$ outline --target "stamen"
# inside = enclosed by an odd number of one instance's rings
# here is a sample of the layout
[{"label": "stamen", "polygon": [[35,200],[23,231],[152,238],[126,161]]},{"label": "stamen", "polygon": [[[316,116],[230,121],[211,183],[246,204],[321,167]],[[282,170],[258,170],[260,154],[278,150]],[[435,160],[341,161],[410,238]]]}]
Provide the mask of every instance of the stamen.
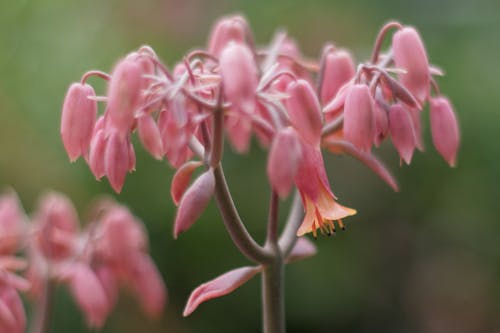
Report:
[{"label": "stamen", "polygon": [[337,219],[337,222],[342,230],[345,231],[345,226],[340,218],[338,221]]}]

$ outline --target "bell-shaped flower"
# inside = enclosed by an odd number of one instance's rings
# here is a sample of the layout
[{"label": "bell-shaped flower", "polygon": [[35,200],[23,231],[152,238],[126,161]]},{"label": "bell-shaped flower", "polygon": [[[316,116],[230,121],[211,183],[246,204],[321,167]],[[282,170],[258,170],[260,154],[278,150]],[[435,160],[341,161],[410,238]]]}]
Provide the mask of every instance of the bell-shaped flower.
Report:
[{"label": "bell-shaped flower", "polygon": [[302,157],[295,180],[296,185],[300,193],[305,211],[305,215],[302,223],[297,232],[297,236],[301,236],[311,231],[316,238],[318,228],[323,233],[330,234],[335,233],[335,227],[332,221],[337,221],[342,228],[343,226],[341,219],[356,214],[356,210],[345,207],[336,202],[335,198],[330,189],[321,152],[318,148],[303,143],[302,150]]},{"label": "bell-shaped flower", "polygon": [[256,91],[258,84],[258,69],[253,55],[250,49],[244,44],[232,42],[222,50],[219,60],[219,64],[225,98],[231,103],[231,110],[237,113],[250,114],[254,112],[256,105]]},{"label": "bell-shaped flower", "polygon": [[53,192],[44,195],[41,199],[37,209],[34,215],[34,221],[38,227],[38,230],[36,238],[38,247],[45,257],[54,260],[61,260],[66,259],[74,254],[76,242],[79,230],[79,223],[76,211],[71,201],[66,196]]},{"label": "bell-shaped flower", "polygon": [[344,117],[343,130],[345,139],[351,142],[362,151],[369,151],[373,143],[375,135],[375,127],[374,102],[368,86],[363,84],[353,84],[350,88],[346,96],[344,107]]},{"label": "bell-shaped flower", "polygon": [[190,228],[200,216],[208,204],[215,190],[215,177],[212,169],[209,169],[198,177],[183,195],[178,208],[174,224],[174,238],[177,238],[180,233]]},{"label": "bell-shaped flower", "polygon": [[420,104],[423,104],[429,95],[430,83],[430,73],[428,60],[424,45],[418,32],[412,27],[405,27],[393,34],[392,47],[393,57],[396,67],[403,69],[407,72],[400,75],[400,79],[404,86],[413,94]]},{"label": "bell-shaped flower", "polygon": [[224,48],[231,42],[245,43],[247,35],[249,31],[248,23],[246,21],[243,16],[238,15],[233,16],[224,17],[217,21],[213,27],[208,42],[208,52],[218,57]]},{"label": "bell-shaped flower", "polygon": [[434,145],[441,155],[448,163],[452,167],[456,165],[456,157],[459,146],[459,133],[458,122],[452,106],[450,102],[447,98],[440,96],[441,97],[431,98],[430,103],[430,116],[432,137]]},{"label": "bell-shaped flower", "polygon": [[103,325],[109,313],[108,299],[100,281],[94,272],[85,264],[78,262],[72,264],[66,273],[67,275],[70,290],[76,302],[84,314],[88,325],[93,328],[101,328]]},{"label": "bell-shaped flower", "polygon": [[104,167],[105,173],[113,189],[118,193],[120,193],[124,183],[126,175],[131,166],[130,146],[128,137],[123,137],[118,131],[112,131],[106,141],[106,145],[104,157]]},{"label": "bell-shaped flower", "polygon": [[338,50],[331,46],[325,48],[322,57],[320,75],[318,84],[320,88],[319,92],[321,104],[324,105],[331,101],[337,94],[341,87],[354,77],[355,73],[355,66],[351,54],[347,51],[342,49]]},{"label": "bell-shaped flower", "polygon": [[61,123],[61,137],[66,151],[71,161],[75,161],[80,155],[86,155],[90,144],[94,124],[96,120],[97,108],[97,101],[90,99],[95,96],[94,90],[89,84],[73,83],[69,88],[65,98],[62,110]]},{"label": "bell-shaped flower", "polygon": [[144,114],[137,119],[137,126],[139,138],[143,145],[150,154],[155,158],[161,160],[164,154],[163,150],[163,146],[161,137],[160,132],[156,123],[153,118],[150,114]]},{"label": "bell-shaped flower", "polygon": [[130,131],[133,125],[135,114],[139,106],[141,99],[141,91],[143,80],[143,75],[141,66],[135,61],[126,58],[120,61],[113,70],[111,79],[108,86],[108,101],[106,110],[107,118],[106,124],[108,132],[112,127],[123,137]]},{"label": "bell-shaped flower", "polygon": [[20,247],[23,241],[26,228],[24,221],[25,217],[17,196],[13,190],[8,190],[1,195],[0,196],[0,255],[7,255],[14,254]]},{"label": "bell-shaped flower", "polygon": [[290,83],[287,89],[287,93],[289,97],[286,101],[286,105],[291,123],[300,135],[310,144],[315,146],[319,144],[321,138],[322,122],[322,116],[318,99],[310,83],[301,79]]},{"label": "bell-shaped flower", "polygon": [[389,128],[392,141],[402,160],[406,161],[406,164],[410,164],[416,145],[415,131],[411,117],[407,109],[402,104],[395,104],[390,107],[389,114]]},{"label": "bell-shaped flower", "polygon": [[302,155],[301,152],[301,144],[297,132],[291,127],[287,127],[276,134],[270,149],[267,166],[267,175],[274,191],[276,191],[281,198],[287,197],[293,187],[294,181]]}]

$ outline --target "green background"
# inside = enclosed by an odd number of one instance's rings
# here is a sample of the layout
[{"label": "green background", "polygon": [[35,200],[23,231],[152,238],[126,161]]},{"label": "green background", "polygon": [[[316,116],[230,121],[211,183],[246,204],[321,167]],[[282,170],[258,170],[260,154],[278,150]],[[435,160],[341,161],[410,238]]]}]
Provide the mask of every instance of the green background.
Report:
[{"label": "green background", "polygon": [[[26,210],[31,212],[40,193],[49,188],[66,193],[74,202],[83,216],[86,205],[99,193],[112,193],[107,181],[96,182],[83,160],[70,164],[63,149],[59,134],[60,107],[67,87],[89,69],[110,70],[116,60],[142,44],[150,44],[170,67],[192,48],[204,46],[209,29],[216,17],[240,11],[247,17],[259,44],[267,43],[277,28],[285,28],[299,43],[307,56],[317,57],[326,40],[350,48],[358,60],[367,59],[377,31],[386,20],[393,19],[416,26],[423,36],[431,61],[445,70],[447,75],[439,79],[442,90],[453,100],[460,122],[462,141],[457,168],[449,169],[432,146],[426,112],[425,130],[426,152],[416,154],[410,167],[399,167],[398,157],[389,145],[382,146],[380,153],[400,182],[401,193],[394,193],[365,167],[347,157],[327,156],[326,161],[331,184],[341,202],[358,210],[358,215],[348,219],[348,231],[331,238],[320,237],[315,243],[320,251],[316,257],[287,267],[286,294],[288,332],[494,332],[500,330],[500,219],[498,215],[500,192],[500,112],[500,91],[496,81],[500,76],[500,2],[495,0],[399,1],[291,1],[116,0],[112,1],[22,0],[18,1],[0,0],[0,186],[12,186],[17,190]],[[168,194],[173,170],[165,163],[154,160],[137,144],[137,171],[128,176],[122,195],[114,195],[146,223],[151,241],[151,252],[169,288],[169,304],[161,320],[152,323],[142,315],[133,298],[124,293],[102,332],[258,332],[260,328],[260,283],[256,277],[229,296],[204,304],[189,319],[182,318],[181,313],[190,291],[199,284],[227,270],[248,264],[231,243],[213,203],[193,228],[176,241],[172,240],[172,223],[175,211]],[[264,171],[266,155],[255,144],[248,156],[234,156],[227,147],[224,160],[227,176],[240,212],[251,232],[261,241],[264,235],[268,187]],[[64,288],[58,288],[51,332],[88,332],[82,317]],[[105,88],[98,80],[91,80],[99,92]]]}]

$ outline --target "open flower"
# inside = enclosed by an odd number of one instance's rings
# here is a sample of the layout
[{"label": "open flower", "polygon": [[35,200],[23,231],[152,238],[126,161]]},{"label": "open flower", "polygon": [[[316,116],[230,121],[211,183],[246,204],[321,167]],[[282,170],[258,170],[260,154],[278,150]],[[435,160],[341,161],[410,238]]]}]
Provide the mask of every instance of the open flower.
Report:
[{"label": "open flower", "polygon": [[356,210],[343,206],[337,202],[330,188],[325,170],[322,156],[319,148],[304,143],[302,148],[303,156],[296,175],[295,182],[300,193],[305,211],[305,215],[302,223],[297,232],[297,236],[301,236],[311,231],[316,238],[318,229],[323,233],[330,235],[335,232],[335,226],[333,222],[337,221],[340,227],[344,229],[341,219],[356,214]]}]

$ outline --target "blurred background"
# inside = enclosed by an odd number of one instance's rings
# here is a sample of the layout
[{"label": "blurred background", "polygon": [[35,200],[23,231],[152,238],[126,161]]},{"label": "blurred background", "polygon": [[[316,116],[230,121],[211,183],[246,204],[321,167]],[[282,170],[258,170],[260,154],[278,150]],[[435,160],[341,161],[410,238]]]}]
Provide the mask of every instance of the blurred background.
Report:
[{"label": "blurred background", "polygon": [[[377,31],[386,20],[395,19],[417,27],[424,39],[431,61],[446,70],[447,75],[439,79],[442,91],[452,99],[460,120],[462,141],[457,167],[451,170],[432,147],[428,122],[425,127],[426,153],[417,153],[410,167],[399,167],[398,156],[386,145],[379,153],[399,180],[401,193],[394,193],[369,170],[347,157],[327,156],[326,161],[331,184],[343,204],[356,208],[359,214],[347,220],[347,231],[331,238],[318,237],[319,254],[311,259],[287,267],[286,298],[288,332],[500,332],[500,219],[498,214],[500,193],[500,151],[498,147],[500,128],[500,95],[496,80],[500,77],[500,2],[496,0],[446,0],[322,1],[284,0],[280,1],[126,0],[100,1],[34,0],[0,1],[0,187],[11,186],[16,189],[27,212],[32,211],[40,194],[48,188],[67,193],[84,217],[86,205],[98,194],[109,193],[125,204],[146,223],[151,242],[151,252],[169,288],[169,304],[161,320],[152,323],[143,316],[133,298],[124,293],[102,332],[258,332],[260,328],[260,292],[258,278],[254,279],[231,295],[203,304],[190,318],[182,318],[181,313],[190,291],[199,284],[233,268],[248,264],[231,243],[213,203],[194,227],[175,242],[172,238],[172,224],[175,210],[168,194],[173,170],[164,162],[155,161],[137,145],[137,171],[128,176],[122,195],[113,194],[106,180],[96,182],[84,162],[69,163],[59,136],[60,107],[67,87],[89,69],[110,70],[116,60],[142,44],[150,44],[166,64],[172,65],[190,49],[205,45],[208,32],[215,18],[237,11],[247,16],[259,44],[267,43],[277,28],[284,28],[298,41],[305,55],[317,58],[326,40],[350,48],[359,61],[368,58]],[[226,148],[225,168],[236,202],[248,227],[258,240],[263,240],[269,188],[264,174],[265,154],[255,145],[248,157],[235,156]],[[57,292],[51,332],[89,332],[67,291],[61,288]],[[98,92],[105,88],[98,80],[91,80]]]}]

